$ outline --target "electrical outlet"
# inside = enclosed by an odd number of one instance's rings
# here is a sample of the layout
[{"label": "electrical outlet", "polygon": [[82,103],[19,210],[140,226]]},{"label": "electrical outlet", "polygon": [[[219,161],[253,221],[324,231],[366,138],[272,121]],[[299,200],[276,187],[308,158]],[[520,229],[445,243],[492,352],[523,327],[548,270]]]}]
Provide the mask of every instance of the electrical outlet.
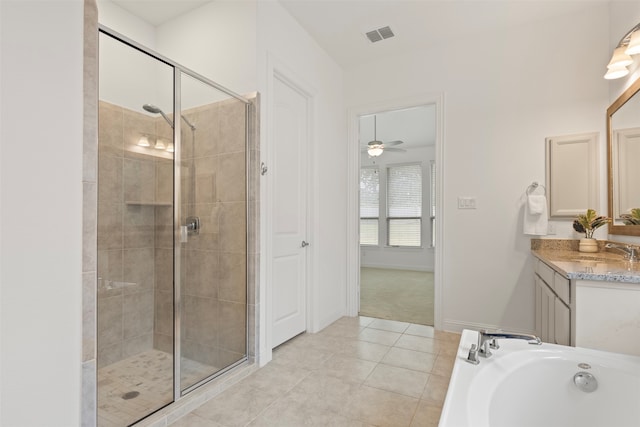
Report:
[{"label": "electrical outlet", "polygon": [[556,233],[556,225],[552,223],[548,223],[548,229],[547,234],[550,235],[555,235]]},{"label": "electrical outlet", "polygon": [[476,197],[458,197],[458,209],[476,209]]}]

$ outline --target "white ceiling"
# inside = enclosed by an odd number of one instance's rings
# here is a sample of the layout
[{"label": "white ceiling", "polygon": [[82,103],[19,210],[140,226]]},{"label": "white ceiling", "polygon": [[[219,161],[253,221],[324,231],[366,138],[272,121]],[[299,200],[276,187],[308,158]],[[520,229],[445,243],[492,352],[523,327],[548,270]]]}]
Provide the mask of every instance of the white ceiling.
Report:
[{"label": "white ceiling", "polygon": [[[279,0],[289,12],[339,64],[345,68],[378,60],[387,56],[440,44],[450,39],[470,37],[469,49],[473,49],[472,35],[480,31],[490,31],[500,27],[518,26],[527,22],[542,21],[552,16],[569,15],[607,0],[492,0],[413,0]],[[390,25],[396,37],[373,43],[367,41],[364,32]]]},{"label": "white ceiling", "polygon": [[139,17],[154,26],[160,25],[167,21],[186,13],[194,9],[212,1],[213,0],[109,0],[127,11]]},{"label": "white ceiling", "polygon": [[[454,38],[463,38],[479,31],[489,31],[500,27],[517,26],[527,22],[540,21],[552,16],[569,15],[609,0],[279,0],[289,12],[312,36],[325,51],[342,67],[347,68],[418,48],[433,46]],[[203,5],[213,0],[110,0],[119,6],[155,26]],[[364,32],[389,25],[394,32],[395,37],[372,44],[365,38]]]}]

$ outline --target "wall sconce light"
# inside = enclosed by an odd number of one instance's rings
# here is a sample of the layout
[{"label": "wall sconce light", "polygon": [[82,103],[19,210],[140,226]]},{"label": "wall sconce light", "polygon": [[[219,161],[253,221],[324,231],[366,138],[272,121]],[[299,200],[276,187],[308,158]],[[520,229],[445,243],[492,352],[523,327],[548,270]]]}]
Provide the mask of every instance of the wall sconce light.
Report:
[{"label": "wall sconce light", "polygon": [[625,36],[621,39],[613,53],[611,60],[607,66],[607,72],[604,76],[605,79],[615,79],[623,77],[629,73],[628,66],[632,64],[635,60],[630,56],[633,55],[640,54],[640,24],[638,24],[625,34]]},{"label": "wall sconce light", "polygon": [[139,140],[137,144],[138,146],[145,147],[150,147],[150,143],[147,135],[142,135]]}]

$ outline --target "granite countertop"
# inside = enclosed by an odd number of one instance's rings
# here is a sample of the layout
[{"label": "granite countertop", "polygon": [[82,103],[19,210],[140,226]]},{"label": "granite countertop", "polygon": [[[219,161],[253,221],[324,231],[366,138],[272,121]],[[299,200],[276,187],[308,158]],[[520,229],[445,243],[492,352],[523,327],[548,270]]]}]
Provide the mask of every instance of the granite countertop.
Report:
[{"label": "granite countertop", "polygon": [[535,247],[532,243],[532,254],[569,279],[582,280],[640,283],[640,261],[631,262],[624,259],[623,254],[602,249],[595,253],[586,253],[580,252],[570,247],[543,247],[546,245]]}]

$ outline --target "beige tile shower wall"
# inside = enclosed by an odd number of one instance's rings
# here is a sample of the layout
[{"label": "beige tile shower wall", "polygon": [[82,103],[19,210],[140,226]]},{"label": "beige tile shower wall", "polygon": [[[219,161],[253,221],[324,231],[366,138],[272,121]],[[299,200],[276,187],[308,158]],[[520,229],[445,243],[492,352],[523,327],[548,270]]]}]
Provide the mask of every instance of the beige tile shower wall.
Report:
[{"label": "beige tile shower wall", "polygon": [[97,369],[96,356],[96,287],[97,265],[97,170],[98,136],[98,107],[97,103],[98,81],[98,12],[95,0],[84,0],[84,18],[83,45],[84,53],[83,76],[83,130],[83,256],[82,272],[83,282],[82,298],[83,317],[82,326],[83,330],[82,387],[80,422],[82,426],[91,427],[96,425],[97,388],[96,373]]},{"label": "beige tile shower wall", "polygon": [[182,247],[186,269],[182,284],[183,308],[182,350],[185,357],[220,368],[236,361],[246,354],[247,303],[246,244],[246,189],[245,104],[236,100],[227,100],[188,111],[183,114],[196,126],[194,142],[191,129],[183,125],[182,132],[183,156],[181,189],[183,196],[183,211],[200,217],[202,229],[199,235],[190,236],[188,244]]},{"label": "beige tile shower wall", "polygon": [[247,176],[249,180],[249,192],[248,196],[249,208],[249,221],[247,229],[249,236],[248,258],[249,262],[247,270],[248,293],[247,297],[248,309],[248,348],[247,352],[251,363],[255,362],[257,357],[260,353],[259,348],[259,313],[260,301],[258,297],[259,290],[260,241],[259,237],[260,221],[260,205],[259,201],[261,170],[260,163],[259,107],[260,101],[258,92],[247,96],[251,102],[248,127],[250,158]]},{"label": "beige tile shower wall", "polygon": [[[166,248],[171,248],[172,240],[170,231],[168,246],[162,237],[166,223],[171,228],[172,220],[171,197],[167,193],[167,180],[172,178],[171,160],[157,156],[152,148],[142,149],[136,145],[141,135],[148,135],[151,142],[155,141],[156,128],[162,125],[153,117],[100,101],[99,108],[98,212],[98,333],[98,367],[102,367],[143,351],[153,348],[156,299],[156,260],[166,260]],[[169,277],[171,287],[172,269],[163,278]],[[171,175],[167,178],[167,166]]]}]

